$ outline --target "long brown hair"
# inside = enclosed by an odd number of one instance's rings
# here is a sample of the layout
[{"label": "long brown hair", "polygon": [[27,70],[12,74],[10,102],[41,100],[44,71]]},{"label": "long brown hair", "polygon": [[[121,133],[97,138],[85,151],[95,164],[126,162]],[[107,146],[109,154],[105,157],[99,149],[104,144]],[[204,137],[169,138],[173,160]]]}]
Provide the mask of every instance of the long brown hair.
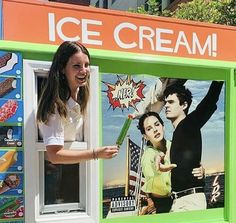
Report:
[{"label": "long brown hair", "polygon": [[[81,44],[77,42],[65,41],[59,47],[54,55],[53,59],[46,82],[43,87],[41,96],[39,100],[37,115],[37,121],[47,123],[48,119],[50,115],[55,113],[56,108],[58,112],[62,118],[66,118],[68,112],[66,107],[66,103],[71,96],[71,92],[68,83],[67,79],[63,71],[66,66],[69,59],[76,53],[81,52],[88,56],[90,62],[90,55],[87,49]],[[89,81],[87,81],[86,85],[80,88],[78,94],[77,101],[80,105],[82,115],[86,109],[89,96]]]}]

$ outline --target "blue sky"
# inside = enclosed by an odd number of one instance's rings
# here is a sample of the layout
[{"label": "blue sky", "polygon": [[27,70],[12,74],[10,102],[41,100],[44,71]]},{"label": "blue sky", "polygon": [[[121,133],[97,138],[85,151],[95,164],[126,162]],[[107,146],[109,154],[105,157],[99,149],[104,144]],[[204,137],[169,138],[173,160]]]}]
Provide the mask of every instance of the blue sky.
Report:
[{"label": "blue sky", "polygon": [[[218,105],[218,109],[202,129],[203,148],[202,163],[207,173],[210,173],[224,170],[224,96],[224,88],[222,89]],[[110,106],[106,92],[108,88],[105,84],[102,83],[102,106],[103,128],[103,145],[114,145],[122,127],[127,115],[133,113],[134,109],[131,107],[123,109],[118,108],[114,109]],[[104,185],[110,185],[125,184],[126,158],[126,142],[125,140],[120,149],[118,156],[111,160],[107,160],[103,161],[104,181]],[[209,88],[211,81],[200,81],[188,80],[185,85],[192,93],[194,99],[190,108],[190,112],[194,109],[204,96]],[[132,75],[132,79],[136,82],[142,80],[146,86],[143,90],[144,94],[155,81],[157,77],[146,75]],[[140,145],[141,139],[141,135],[137,127],[137,120],[133,120],[128,132],[131,138],[136,144]],[[173,128],[169,120],[166,119],[164,113],[161,111],[161,116],[165,124],[165,138],[171,140]],[[112,84],[117,83],[117,75],[107,74],[102,74],[102,81]],[[119,77],[125,80],[127,75],[119,74]]]}]

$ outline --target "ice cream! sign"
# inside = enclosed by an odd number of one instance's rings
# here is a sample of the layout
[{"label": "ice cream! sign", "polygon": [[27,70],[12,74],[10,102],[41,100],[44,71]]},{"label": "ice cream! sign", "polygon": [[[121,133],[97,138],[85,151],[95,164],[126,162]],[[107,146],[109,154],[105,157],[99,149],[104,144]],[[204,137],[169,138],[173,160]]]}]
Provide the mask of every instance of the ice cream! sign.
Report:
[{"label": "ice cream! sign", "polygon": [[28,42],[58,44],[66,40],[79,41],[90,48],[150,54],[186,57],[206,59],[236,61],[236,45],[231,43],[235,42],[236,35],[236,29],[233,27],[220,26],[201,23],[181,21],[169,18],[154,17],[125,12],[111,11],[93,8],[54,3],[35,3],[25,0],[18,1],[10,0],[3,0],[3,35],[4,39]]},{"label": "ice cream! sign", "polygon": [[[135,49],[142,50],[146,47],[151,51],[172,53],[177,54],[181,47],[189,54],[197,54],[217,57],[217,34],[213,33],[206,35],[201,42],[200,37],[195,31],[190,36],[182,30],[178,31],[171,29],[167,29],[155,27],[156,28],[144,25],[137,26],[136,24],[128,22],[123,22],[116,25],[113,29],[112,33],[110,33],[111,37],[111,41],[113,41],[115,45],[122,49]],[[57,38],[63,40],[80,41],[84,44],[88,44],[98,46],[103,46],[104,42],[101,36],[103,22],[100,20],[82,19],[80,20],[74,17],[64,17],[57,20],[55,13],[49,13],[48,16],[49,23],[48,27],[49,37],[49,41],[55,42]],[[76,26],[81,26],[81,35],[76,34],[75,36],[71,36],[70,33],[63,33],[63,27],[70,24],[70,23]],[[134,40],[126,41],[126,32],[131,34],[134,38]]]}]

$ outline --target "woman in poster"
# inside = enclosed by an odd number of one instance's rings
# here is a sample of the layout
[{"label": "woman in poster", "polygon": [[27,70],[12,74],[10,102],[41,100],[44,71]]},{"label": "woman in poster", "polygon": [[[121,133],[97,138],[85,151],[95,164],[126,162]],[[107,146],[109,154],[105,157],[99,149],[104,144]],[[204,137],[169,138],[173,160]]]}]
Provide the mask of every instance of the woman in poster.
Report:
[{"label": "woman in poster", "polygon": [[154,112],[148,112],[140,117],[138,127],[147,143],[144,148],[144,152],[142,156],[141,163],[143,173],[145,178],[145,182],[142,189],[146,194],[150,203],[150,198],[154,203],[156,209],[156,213],[160,213],[169,212],[172,204],[172,200],[170,196],[171,192],[171,185],[170,174],[171,174],[170,170],[176,167],[176,165],[170,163],[170,159],[169,155],[170,151],[170,142],[165,140],[164,135],[164,124],[158,113]]},{"label": "woman in poster", "polygon": [[[172,204],[172,198],[170,197],[172,188],[171,187],[171,170],[176,167],[176,164],[171,164],[170,159],[170,154],[171,142],[164,138],[164,124],[158,113],[154,112],[147,112],[141,116],[139,120],[138,127],[145,140],[146,140],[146,144],[144,148],[144,152],[142,156],[141,163],[143,173],[145,178],[145,182],[141,190],[146,193],[148,204],[153,204],[156,210],[156,213],[165,213],[170,211]],[[192,173],[196,177],[203,177],[202,167],[193,169]]]}]

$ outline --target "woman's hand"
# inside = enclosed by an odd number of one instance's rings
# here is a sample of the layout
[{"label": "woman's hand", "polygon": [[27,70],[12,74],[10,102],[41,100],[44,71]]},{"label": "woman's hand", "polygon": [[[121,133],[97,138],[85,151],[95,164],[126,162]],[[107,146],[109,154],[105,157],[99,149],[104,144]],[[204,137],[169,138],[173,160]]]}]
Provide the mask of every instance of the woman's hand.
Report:
[{"label": "woman's hand", "polygon": [[155,161],[157,170],[160,170],[162,172],[167,172],[171,170],[176,167],[178,166],[175,164],[164,164],[164,162],[165,154],[161,152],[160,154],[155,157]]},{"label": "woman's hand", "polygon": [[100,147],[95,150],[96,158],[106,159],[110,159],[114,157],[118,154],[119,150],[119,147],[116,145],[112,146],[106,146]]}]

